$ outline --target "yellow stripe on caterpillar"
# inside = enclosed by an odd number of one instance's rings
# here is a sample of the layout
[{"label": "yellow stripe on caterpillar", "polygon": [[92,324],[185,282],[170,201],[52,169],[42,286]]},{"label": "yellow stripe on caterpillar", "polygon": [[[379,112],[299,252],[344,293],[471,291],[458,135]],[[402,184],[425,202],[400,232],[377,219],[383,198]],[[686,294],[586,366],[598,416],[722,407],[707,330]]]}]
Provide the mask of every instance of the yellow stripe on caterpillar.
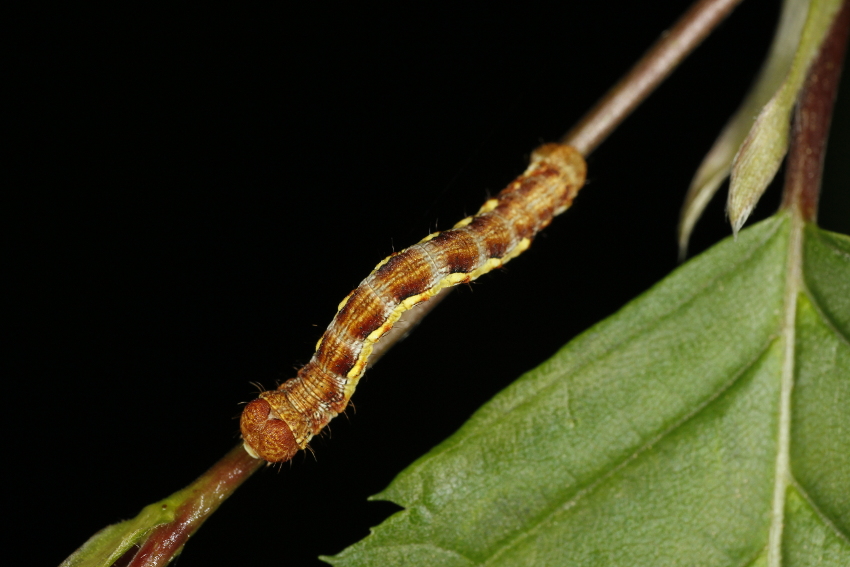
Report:
[{"label": "yellow stripe on caterpillar", "polygon": [[351,291],[338,305],[337,312],[341,311],[353,295],[354,291]]},{"label": "yellow stripe on caterpillar", "polygon": [[491,198],[486,201],[479,210],[476,216],[479,215],[490,212],[496,208],[499,204],[499,199]]}]

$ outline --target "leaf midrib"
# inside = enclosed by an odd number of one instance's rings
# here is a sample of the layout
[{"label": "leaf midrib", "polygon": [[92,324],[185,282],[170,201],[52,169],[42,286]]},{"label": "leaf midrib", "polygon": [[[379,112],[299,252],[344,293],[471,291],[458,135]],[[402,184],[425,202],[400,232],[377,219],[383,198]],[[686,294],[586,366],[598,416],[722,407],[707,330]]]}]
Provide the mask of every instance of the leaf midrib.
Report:
[{"label": "leaf midrib", "polygon": [[783,342],[783,360],[781,368],[777,446],[775,465],[773,500],[771,511],[771,522],[768,539],[768,552],[767,561],[768,567],[782,567],[782,546],[784,527],[787,490],[792,478],[790,454],[792,399],[796,361],[796,321],[798,305],[798,298],[803,288],[803,245],[805,224],[798,210],[792,210],[785,270],[785,291],[783,295],[783,317],[779,336]]},{"label": "leaf midrib", "polygon": [[[835,323],[817,297],[808,286],[803,275],[805,263],[801,258],[803,264],[800,271],[799,292],[807,298],[821,323],[835,335],[846,347],[850,349],[850,339]],[[845,534],[834,521],[820,506],[790,470],[788,485],[794,487],[825,525],[840,539],[850,545],[850,534]],[[844,259],[850,259],[850,255],[817,234],[813,235],[809,233],[805,236],[811,239],[815,238],[832,253]]]}]

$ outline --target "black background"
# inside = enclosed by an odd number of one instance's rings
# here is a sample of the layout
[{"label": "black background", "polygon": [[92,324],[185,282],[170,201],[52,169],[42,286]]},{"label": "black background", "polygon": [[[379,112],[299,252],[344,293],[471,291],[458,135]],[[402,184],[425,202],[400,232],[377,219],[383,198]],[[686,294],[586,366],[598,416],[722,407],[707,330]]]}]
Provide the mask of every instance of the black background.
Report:
[{"label": "black background", "polygon": [[[33,565],[57,564],[94,532],[185,486],[238,442],[239,404],[255,397],[254,380],[270,388],[307,360],[339,302],[381,258],[461,219],[520,172],[535,145],[559,138],[684,10],[687,2],[556,3],[499,8],[471,3],[440,8],[421,3],[397,8],[335,7],[221,8],[50,8],[21,20],[17,59],[26,78],[13,85],[24,96],[16,111],[25,126],[15,138],[15,165],[22,167],[12,206],[10,332],[8,417],[13,425],[6,465],[17,477],[6,485]],[[289,466],[259,471],[192,538],[177,565],[317,564],[316,555],[336,553],[362,537],[397,507],[366,501],[407,465],[457,429],[476,408],[584,329],[609,315],[676,267],[675,226],[684,192],[701,158],[744,94],[767,48],[778,11],[774,1],[749,0],[589,160],[589,182],[574,206],[506,269],[457,291],[362,380],[351,410]],[[824,227],[848,232],[848,104],[839,105],[821,217]],[[697,253],[729,233],[719,195],[697,227],[693,248]],[[772,188],[753,216],[759,220],[776,210],[779,186]]]}]

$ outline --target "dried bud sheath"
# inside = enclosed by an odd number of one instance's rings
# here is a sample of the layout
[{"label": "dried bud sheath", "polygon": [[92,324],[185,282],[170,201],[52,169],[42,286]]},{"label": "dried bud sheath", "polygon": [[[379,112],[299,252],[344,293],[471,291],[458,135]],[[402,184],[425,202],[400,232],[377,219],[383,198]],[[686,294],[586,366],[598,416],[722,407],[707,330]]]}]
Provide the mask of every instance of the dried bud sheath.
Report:
[{"label": "dried bud sheath", "polygon": [[246,449],[251,455],[273,462],[287,461],[329,422],[345,408],[365,370],[374,345],[398,320],[403,312],[435,295],[443,288],[472,281],[481,275],[501,266],[527,249],[535,235],[569,207],[585,180],[586,165],[580,154],[570,146],[547,144],[535,150],[527,170],[494,198],[488,200],[476,215],[462,220],[452,230],[431,234],[419,243],[393,255],[381,262],[365,280],[341,302],[338,312],[318,343],[316,352],[309,363],[276,390],[264,392],[247,406],[242,414],[241,427]]}]

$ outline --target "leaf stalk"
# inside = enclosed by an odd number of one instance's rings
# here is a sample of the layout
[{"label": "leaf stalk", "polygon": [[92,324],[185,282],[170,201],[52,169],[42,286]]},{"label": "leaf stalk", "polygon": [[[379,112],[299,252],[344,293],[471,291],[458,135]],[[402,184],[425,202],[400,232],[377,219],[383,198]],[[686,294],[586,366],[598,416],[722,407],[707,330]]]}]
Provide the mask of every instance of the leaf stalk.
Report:
[{"label": "leaf stalk", "polygon": [[786,175],[781,208],[799,214],[805,222],[816,222],[824,160],[834,104],[838,89],[850,28],[850,1],[845,0],[830,29],[813,64],[810,69],[796,108],[792,128]]}]

